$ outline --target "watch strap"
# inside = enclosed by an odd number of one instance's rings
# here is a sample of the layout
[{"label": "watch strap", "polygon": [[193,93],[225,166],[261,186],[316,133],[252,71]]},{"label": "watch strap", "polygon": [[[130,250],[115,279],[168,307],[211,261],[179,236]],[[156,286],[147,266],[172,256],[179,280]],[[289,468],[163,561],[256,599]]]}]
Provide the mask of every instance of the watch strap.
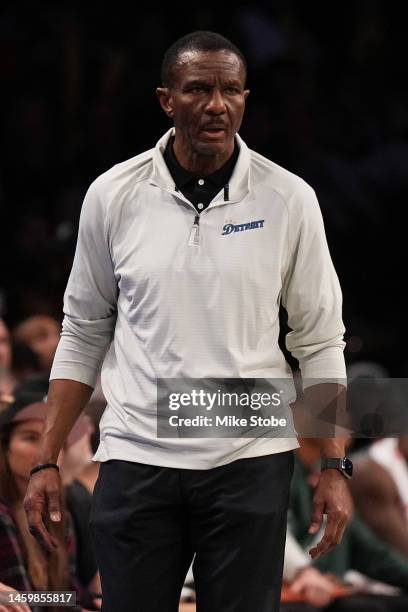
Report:
[{"label": "watch strap", "polygon": [[347,479],[351,478],[353,470],[353,466],[351,460],[346,457],[341,458],[326,458],[322,459],[321,464],[321,470],[330,469],[336,469],[340,471]]}]

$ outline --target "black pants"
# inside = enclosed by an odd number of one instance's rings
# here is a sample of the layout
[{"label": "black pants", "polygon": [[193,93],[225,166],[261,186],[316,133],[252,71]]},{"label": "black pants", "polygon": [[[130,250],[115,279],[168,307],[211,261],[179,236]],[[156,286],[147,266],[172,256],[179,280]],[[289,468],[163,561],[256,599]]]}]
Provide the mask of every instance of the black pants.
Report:
[{"label": "black pants", "polygon": [[290,481],[293,470],[293,450],[266,456],[238,460],[227,465],[207,470],[188,470],[152,466],[119,460],[112,460],[102,463],[93,496],[90,526],[102,584],[103,612],[177,612],[181,589],[189,566],[196,552],[193,567],[197,598],[197,612],[278,612],[286,531],[286,520]]}]

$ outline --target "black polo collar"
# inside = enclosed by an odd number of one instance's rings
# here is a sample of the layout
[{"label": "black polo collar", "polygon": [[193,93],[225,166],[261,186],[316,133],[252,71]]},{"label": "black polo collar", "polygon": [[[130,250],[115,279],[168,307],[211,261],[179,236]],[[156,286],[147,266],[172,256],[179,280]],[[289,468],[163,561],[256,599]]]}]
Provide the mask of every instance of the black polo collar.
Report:
[{"label": "black polo collar", "polygon": [[[193,175],[181,166],[175,156],[173,148],[174,137],[170,137],[168,141],[164,154],[165,161],[172,176],[176,186],[179,191],[183,191],[184,188],[193,184],[202,177],[198,175]],[[213,173],[204,177],[206,183],[210,183],[214,188],[218,188],[218,190],[227,185],[229,181],[239,154],[239,149],[235,141],[234,151],[232,155],[229,159],[223,166]]]}]

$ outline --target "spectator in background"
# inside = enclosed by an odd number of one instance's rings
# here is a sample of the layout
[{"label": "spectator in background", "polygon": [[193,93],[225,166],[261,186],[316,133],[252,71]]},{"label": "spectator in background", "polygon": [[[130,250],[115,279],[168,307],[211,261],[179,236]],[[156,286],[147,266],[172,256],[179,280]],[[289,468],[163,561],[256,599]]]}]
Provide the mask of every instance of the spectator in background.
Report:
[{"label": "spectator in background", "polygon": [[[15,390],[15,402],[0,414],[0,581],[18,590],[76,590],[78,595],[86,600],[87,593],[79,584],[76,568],[76,541],[70,515],[66,513],[62,522],[51,526],[54,537],[59,546],[47,554],[29,531],[22,503],[32,467],[36,465],[46,409],[43,381],[28,381]],[[74,439],[78,434],[75,427],[70,434]]]},{"label": "spectator in background", "polygon": [[[97,397],[97,393],[94,392],[85,410],[87,416],[91,422],[91,431],[90,436],[87,437],[87,453],[94,455],[97,451],[100,439],[99,432],[99,422],[106,407],[106,400]],[[99,461],[88,461],[76,477],[76,481],[92,495],[99,473],[99,469],[100,465]]]},{"label": "spectator in background", "polygon": [[11,339],[9,331],[3,319],[0,318],[0,410],[7,405],[13,400],[12,393],[14,382],[11,373],[12,352],[11,347]]},{"label": "spectator in background", "polygon": [[[329,612],[351,611],[355,612],[406,611],[408,607],[408,596],[389,587],[393,586],[408,592],[408,561],[402,556],[383,543],[354,516],[345,533],[341,544],[324,556],[318,558],[312,565],[322,572],[335,575],[339,580],[355,585],[354,590],[358,589],[359,594],[337,600],[330,605]],[[312,535],[308,532],[314,489],[318,479],[319,447],[319,439],[301,439],[301,447],[297,451],[297,460],[291,489],[290,512],[292,533],[306,552],[313,546],[315,539],[320,538],[319,534]],[[375,592],[375,598],[370,594]],[[393,591],[395,595],[389,595]]]},{"label": "spectator in background", "polygon": [[[348,367],[349,391],[349,409],[353,422],[353,428],[357,435],[366,435],[366,444],[362,447],[362,438],[355,439],[354,449],[358,448],[358,452],[354,454],[355,469],[350,486],[357,510],[364,521],[380,539],[408,557],[408,438],[401,435],[407,431],[406,402],[406,382],[388,378],[388,373],[381,365],[371,362],[355,362]],[[373,437],[380,438],[373,442]],[[400,437],[395,437],[396,432]]]},{"label": "spectator in background", "polygon": [[60,337],[61,328],[58,322],[53,318],[47,315],[36,315],[26,319],[17,326],[13,331],[13,337],[17,342],[27,345],[37,355],[41,369],[45,371],[49,372],[51,368],[54,356]]},{"label": "spectator in background", "polygon": [[[26,603],[22,603],[18,604],[18,603],[12,605],[12,607],[5,605],[0,604],[0,612],[31,612],[31,610]],[[3,583],[0,583],[0,596],[8,597],[10,593],[18,593],[16,590]]]},{"label": "spectator in background", "polygon": [[42,369],[38,356],[33,351],[27,344],[13,340],[12,343],[12,372],[13,378],[18,385],[33,376],[41,373]]},{"label": "spectator in background", "polygon": [[[86,468],[92,464],[92,459],[93,453],[91,447],[91,437],[93,430],[93,426],[89,418],[86,414],[82,414],[77,424],[75,436],[70,435],[68,439],[68,444],[64,446],[64,451],[62,457],[60,474],[63,486],[67,486],[73,482]],[[44,378],[44,385],[47,384]]]},{"label": "spectator in background", "polygon": [[356,458],[354,477],[350,487],[356,507],[362,518],[379,538],[408,557],[408,436],[397,438],[384,438],[375,442],[368,448],[367,453]]},{"label": "spectator in background", "polygon": [[289,587],[289,593],[299,596],[304,600],[302,604],[281,604],[281,612],[291,612],[293,608],[299,612],[308,612],[309,609],[319,608],[323,608],[331,604],[335,597],[337,584],[333,577],[324,574],[312,565],[312,561],[310,557],[297,541],[288,526],[286,541],[283,574],[283,583]]},{"label": "spectator in background", "polygon": [[9,331],[3,319],[0,318],[0,367],[10,371],[11,363],[11,340]]},{"label": "spectator in background", "polygon": [[386,435],[388,430],[383,428],[388,427],[399,420],[394,419],[395,409],[391,412],[390,408],[395,406],[395,399],[391,400],[392,389],[389,383],[389,372],[379,363],[367,361],[356,361],[347,366],[348,385],[347,404],[348,413],[351,420],[350,424],[355,437],[353,441],[353,452],[366,450],[371,444],[373,439]]}]

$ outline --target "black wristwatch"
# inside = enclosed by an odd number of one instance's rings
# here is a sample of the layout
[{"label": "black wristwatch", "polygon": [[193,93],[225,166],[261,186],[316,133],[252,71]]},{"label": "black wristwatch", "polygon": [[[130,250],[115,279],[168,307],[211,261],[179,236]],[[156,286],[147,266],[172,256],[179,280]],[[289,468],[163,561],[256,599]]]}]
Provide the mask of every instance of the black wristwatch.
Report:
[{"label": "black wristwatch", "polygon": [[326,458],[322,459],[321,464],[321,470],[330,469],[337,469],[342,473],[345,478],[350,479],[353,473],[353,464],[351,460],[346,457],[341,458]]}]

